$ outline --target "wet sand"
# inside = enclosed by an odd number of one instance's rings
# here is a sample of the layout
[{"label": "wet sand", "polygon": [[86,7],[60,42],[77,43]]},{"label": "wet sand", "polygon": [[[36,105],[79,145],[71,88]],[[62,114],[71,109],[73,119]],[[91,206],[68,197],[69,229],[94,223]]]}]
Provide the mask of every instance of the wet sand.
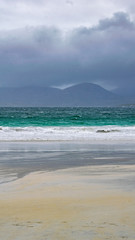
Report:
[{"label": "wet sand", "polygon": [[124,239],[135,240],[135,192],[134,187],[135,165],[129,165],[114,165],[92,166],[86,166],[53,171],[51,172],[34,172],[27,175],[12,182],[5,183],[0,185],[0,240],[77,240],[101,240],[110,239],[117,240]]}]

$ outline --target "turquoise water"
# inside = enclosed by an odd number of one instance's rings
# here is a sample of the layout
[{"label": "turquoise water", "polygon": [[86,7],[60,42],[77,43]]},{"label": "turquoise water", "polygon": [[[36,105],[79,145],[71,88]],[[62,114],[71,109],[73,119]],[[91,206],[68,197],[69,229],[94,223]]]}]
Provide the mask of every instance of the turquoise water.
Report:
[{"label": "turquoise water", "polygon": [[63,126],[67,127],[74,126],[105,126],[109,125],[128,126],[135,126],[135,107],[107,108],[99,108],[0,108],[0,126],[7,127],[19,127],[36,126],[40,127],[59,126]]}]

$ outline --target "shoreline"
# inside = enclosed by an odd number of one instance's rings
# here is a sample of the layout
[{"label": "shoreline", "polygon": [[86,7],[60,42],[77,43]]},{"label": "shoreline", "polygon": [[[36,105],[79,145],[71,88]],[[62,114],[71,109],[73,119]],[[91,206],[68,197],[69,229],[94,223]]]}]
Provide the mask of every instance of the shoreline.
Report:
[{"label": "shoreline", "polygon": [[86,146],[86,148],[93,145],[94,146],[98,145],[101,146],[108,146],[115,145],[117,148],[117,145],[121,146],[126,145],[124,146],[129,145],[132,147],[134,147],[135,145],[135,139],[127,139],[123,138],[125,139],[89,139],[83,140],[85,139],[79,140],[44,140],[13,140],[9,141],[5,140],[0,140],[0,145],[15,145],[13,144],[21,145],[21,144],[23,145],[28,144],[28,145],[32,144],[35,145],[39,145],[42,147],[43,144],[44,146],[45,147],[53,144],[56,146],[60,144],[64,146],[65,145],[67,145],[67,147],[71,145],[73,150],[73,146],[75,148],[80,145],[81,146]]}]

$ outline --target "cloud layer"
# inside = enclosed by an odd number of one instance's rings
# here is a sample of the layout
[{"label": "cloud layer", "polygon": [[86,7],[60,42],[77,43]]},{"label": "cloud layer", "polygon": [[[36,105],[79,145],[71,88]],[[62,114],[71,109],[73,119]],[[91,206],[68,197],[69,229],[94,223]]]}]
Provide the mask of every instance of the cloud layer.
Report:
[{"label": "cloud layer", "polygon": [[[128,14],[124,12],[117,12],[112,17],[102,19],[97,24],[90,27],[77,27],[63,34],[62,30],[56,27],[50,27],[44,25],[40,26],[20,28],[15,30],[0,31],[0,86],[23,86],[30,85],[53,86],[69,85],[81,82],[92,82],[98,83],[106,87],[118,87],[125,86],[128,84],[135,86],[134,80],[135,72],[135,24],[133,20],[131,20]],[[73,4],[70,0],[67,4]]]},{"label": "cloud layer", "polygon": [[11,0],[1,0],[0,5],[0,23],[1,21],[0,29],[6,29],[21,28],[27,26],[34,26],[41,25],[52,26],[56,26],[62,29],[72,29],[73,27],[86,26],[88,27],[98,23],[98,21],[102,18],[108,17],[112,16],[115,12],[121,11],[128,12],[133,19],[135,19],[135,0],[110,0],[112,1],[104,0],[55,0]]}]

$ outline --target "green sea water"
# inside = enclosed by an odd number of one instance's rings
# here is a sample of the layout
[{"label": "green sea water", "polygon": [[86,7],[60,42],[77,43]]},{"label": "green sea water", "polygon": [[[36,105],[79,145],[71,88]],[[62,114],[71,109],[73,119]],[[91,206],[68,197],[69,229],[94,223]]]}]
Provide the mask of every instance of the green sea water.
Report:
[{"label": "green sea water", "polygon": [[135,107],[124,107],[114,108],[96,107],[94,108],[0,108],[0,126],[7,127],[20,127],[35,126],[40,127],[59,126],[63,126],[67,127],[74,126],[105,126],[109,125],[128,126],[135,126]]}]

